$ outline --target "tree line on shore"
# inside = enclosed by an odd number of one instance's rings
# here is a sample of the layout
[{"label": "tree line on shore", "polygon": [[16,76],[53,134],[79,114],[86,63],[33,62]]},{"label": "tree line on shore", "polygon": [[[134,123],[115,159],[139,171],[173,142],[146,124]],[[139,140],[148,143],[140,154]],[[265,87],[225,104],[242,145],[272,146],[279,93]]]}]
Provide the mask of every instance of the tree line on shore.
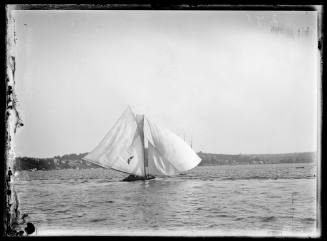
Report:
[{"label": "tree line on shore", "polygon": [[[314,163],[316,159],[316,153],[312,152],[291,153],[277,154],[240,154],[236,155],[228,154],[220,154],[206,153],[199,151],[201,152],[197,153],[202,160],[199,166],[214,165],[231,165],[254,164],[268,164],[291,163]],[[82,159],[88,153],[82,153],[78,154],[68,154],[61,156],[55,156],[51,158],[20,157],[16,157],[14,164],[14,170],[47,170],[70,169],[77,169],[98,168],[100,167]]]},{"label": "tree line on shore", "polygon": [[236,155],[228,154],[216,154],[199,152],[198,154],[203,161],[199,165],[228,165],[251,164],[270,164],[293,163],[311,163],[315,162],[316,158],[316,154],[313,152],[290,153],[276,154],[240,154]]}]

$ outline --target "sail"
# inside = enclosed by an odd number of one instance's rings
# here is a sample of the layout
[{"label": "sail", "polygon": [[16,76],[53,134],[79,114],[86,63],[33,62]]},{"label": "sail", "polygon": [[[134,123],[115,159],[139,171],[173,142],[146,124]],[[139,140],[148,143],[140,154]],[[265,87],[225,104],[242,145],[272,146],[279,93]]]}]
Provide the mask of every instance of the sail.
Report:
[{"label": "sail", "polygon": [[137,121],[135,116],[131,109],[128,107],[112,128],[94,150],[82,159],[84,159],[106,168],[112,168],[124,172],[140,176],[144,176],[144,152],[143,143],[140,135]]},{"label": "sail", "polygon": [[147,137],[149,141],[148,154],[148,164],[149,174],[156,175],[160,174],[165,175],[173,175],[185,171],[189,170],[197,166],[201,161],[197,154],[193,151],[191,147],[187,144],[179,137],[172,132],[167,129],[159,127],[152,122],[148,119],[145,120],[149,129],[149,133]]},{"label": "sail", "polygon": [[149,142],[147,152],[148,150],[148,170],[149,174],[154,175],[173,175],[177,173],[178,173],[178,171],[170,162],[166,161],[165,160],[161,154],[157,151],[151,143],[152,142]]}]

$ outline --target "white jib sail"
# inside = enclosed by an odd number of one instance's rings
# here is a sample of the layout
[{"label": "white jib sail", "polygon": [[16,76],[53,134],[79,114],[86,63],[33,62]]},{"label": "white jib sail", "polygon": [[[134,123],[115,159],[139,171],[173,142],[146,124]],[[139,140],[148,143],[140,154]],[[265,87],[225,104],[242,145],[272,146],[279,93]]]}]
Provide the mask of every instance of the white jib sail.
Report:
[{"label": "white jib sail", "polygon": [[143,144],[139,132],[137,123],[136,118],[134,114],[130,108],[127,108],[119,119],[112,128],[94,150],[89,153],[83,159],[87,160],[94,163],[106,168],[111,168],[120,171],[140,176],[144,176],[144,153]]},{"label": "white jib sail", "polygon": [[167,129],[159,127],[152,122],[146,119],[147,126],[149,127],[149,133],[147,137],[149,141],[148,154],[148,164],[149,174],[156,175],[160,174],[165,175],[173,175],[185,171],[189,170],[197,166],[201,162],[200,158],[186,142],[172,132]]}]

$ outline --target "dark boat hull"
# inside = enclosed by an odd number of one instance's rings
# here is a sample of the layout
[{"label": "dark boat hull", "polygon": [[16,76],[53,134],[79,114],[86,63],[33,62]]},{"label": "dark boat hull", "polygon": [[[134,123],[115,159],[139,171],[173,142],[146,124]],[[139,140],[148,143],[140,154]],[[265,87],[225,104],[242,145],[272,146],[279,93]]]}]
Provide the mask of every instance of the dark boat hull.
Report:
[{"label": "dark boat hull", "polygon": [[156,177],[154,176],[148,176],[144,177],[142,176],[137,176],[131,175],[127,177],[122,180],[123,181],[129,182],[134,181],[139,181],[143,180],[142,181],[154,179]]}]

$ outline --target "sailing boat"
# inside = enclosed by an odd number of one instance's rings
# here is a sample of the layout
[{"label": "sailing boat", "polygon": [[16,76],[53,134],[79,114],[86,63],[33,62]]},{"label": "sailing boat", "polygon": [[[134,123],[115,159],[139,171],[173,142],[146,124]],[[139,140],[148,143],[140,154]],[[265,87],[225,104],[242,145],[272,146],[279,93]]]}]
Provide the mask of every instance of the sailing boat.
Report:
[{"label": "sailing boat", "polygon": [[156,177],[154,176],[169,176],[192,169],[198,165],[201,161],[200,157],[196,154],[188,144],[172,132],[167,129],[158,126],[143,115],[135,114],[129,106],[103,139],[91,152],[86,155],[83,159],[102,167],[113,169],[130,175],[122,181],[148,180]]}]

